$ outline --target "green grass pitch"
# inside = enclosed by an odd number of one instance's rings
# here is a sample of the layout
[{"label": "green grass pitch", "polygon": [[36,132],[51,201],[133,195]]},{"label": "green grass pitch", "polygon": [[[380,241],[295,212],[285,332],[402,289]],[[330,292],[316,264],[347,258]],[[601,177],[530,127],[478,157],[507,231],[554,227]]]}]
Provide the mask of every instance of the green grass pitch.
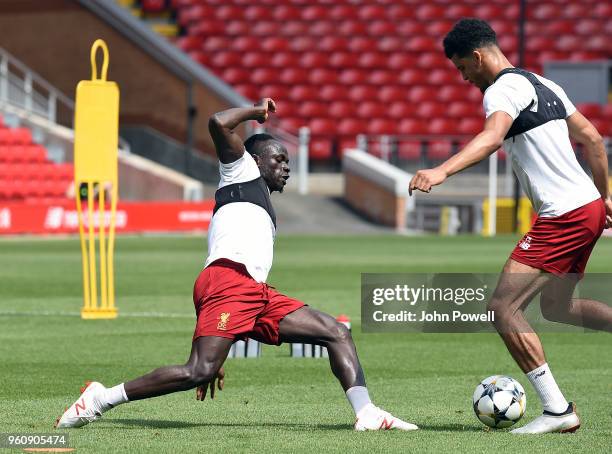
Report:
[{"label": "green grass pitch", "polygon": [[[471,406],[472,391],[480,379],[496,373],[510,374],[524,384],[528,398],[526,421],[540,413],[538,398],[495,334],[362,334],[356,322],[353,334],[365,371],[371,395],[378,405],[421,426],[417,433],[353,433],[353,414],[325,359],[290,359],[287,346],[264,348],[262,359],[228,359],[226,389],[213,401],[197,402],[192,391],[124,405],[106,414],[100,422],[70,432],[70,444],[80,452],[226,452],[267,450],[271,452],[506,452],[609,451],[612,441],[612,337],[604,333],[549,333],[542,336],[550,365],[567,397],[577,401],[584,427],[575,434],[516,437],[505,431],[489,431],[475,418]],[[183,363],[188,355],[194,322],[191,288],[205,258],[205,240],[200,237],[119,237],[116,249],[116,289],[120,318],[114,321],[82,321],[77,315],[82,303],[79,240],[1,240],[0,250],[0,432],[50,432],[55,419],[77,396],[83,381],[94,378],[108,385],[126,381],[161,365]],[[269,282],[280,290],[332,314],[345,313],[359,321],[360,272],[432,272],[437,271],[498,272],[517,239],[510,236],[488,239],[476,237],[407,237],[392,236],[326,237],[280,236],[276,242],[275,261]],[[595,250],[588,269],[592,272],[612,272],[612,239],[603,238]]]}]

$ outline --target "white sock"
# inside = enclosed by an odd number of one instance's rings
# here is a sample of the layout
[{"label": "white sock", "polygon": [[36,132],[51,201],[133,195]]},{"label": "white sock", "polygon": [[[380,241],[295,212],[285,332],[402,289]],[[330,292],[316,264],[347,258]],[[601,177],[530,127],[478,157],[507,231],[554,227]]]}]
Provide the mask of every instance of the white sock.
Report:
[{"label": "white sock", "polygon": [[105,411],[118,405],[128,402],[128,399],[124,387],[124,382],[111,388],[106,388],[100,399]]},{"label": "white sock", "polygon": [[368,391],[366,387],[362,386],[355,386],[350,388],[346,391],[346,395],[354,411],[355,415],[357,415],[367,406],[372,403],[370,399]]},{"label": "white sock", "polygon": [[562,413],[567,409],[568,403],[559,388],[551,372],[547,363],[544,364],[526,374],[533,387],[534,387],[542,403],[544,410],[555,413]]}]

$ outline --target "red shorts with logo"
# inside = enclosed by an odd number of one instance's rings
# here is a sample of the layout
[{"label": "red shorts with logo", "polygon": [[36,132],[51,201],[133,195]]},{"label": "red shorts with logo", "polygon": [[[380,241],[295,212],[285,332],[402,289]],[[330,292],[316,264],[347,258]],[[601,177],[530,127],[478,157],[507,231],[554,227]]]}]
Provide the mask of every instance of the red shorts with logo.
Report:
[{"label": "red shorts with logo", "polygon": [[538,217],[531,229],[519,242],[512,253],[511,258],[521,263],[558,275],[573,273],[583,275],[590,255],[605,226],[605,206],[601,198],[590,203],[557,217]]},{"label": "red shorts with logo", "polygon": [[219,336],[234,339],[244,339],[248,337],[267,344],[279,345],[279,323],[286,315],[306,305],[295,299],[285,296],[266,284],[255,281],[248,273],[244,265],[225,259],[221,259],[212,263],[201,272],[194,285],[193,299],[196,311],[197,321],[193,339],[202,336]]}]

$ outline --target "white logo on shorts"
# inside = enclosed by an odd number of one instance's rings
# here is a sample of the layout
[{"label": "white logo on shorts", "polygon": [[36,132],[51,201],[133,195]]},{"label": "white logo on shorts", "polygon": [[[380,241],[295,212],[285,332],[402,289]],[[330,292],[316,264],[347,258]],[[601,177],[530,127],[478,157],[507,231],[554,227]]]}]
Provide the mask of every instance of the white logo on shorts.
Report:
[{"label": "white logo on shorts", "polygon": [[526,236],[523,241],[521,241],[518,246],[524,250],[528,250],[530,248],[532,239],[530,236]]}]

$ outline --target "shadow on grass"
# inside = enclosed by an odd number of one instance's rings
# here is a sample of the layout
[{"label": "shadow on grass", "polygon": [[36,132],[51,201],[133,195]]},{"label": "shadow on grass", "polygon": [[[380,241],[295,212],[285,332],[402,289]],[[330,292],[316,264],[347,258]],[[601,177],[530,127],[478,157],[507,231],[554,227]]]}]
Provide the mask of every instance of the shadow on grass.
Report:
[{"label": "shadow on grass", "polygon": [[483,432],[487,431],[484,428],[472,426],[468,426],[460,424],[430,424],[432,425],[424,424],[418,424],[420,429],[424,431],[434,431],[439,432],[443,431],[458,432]]},{"label": "shadow on grass", "polygon": [[284,428],[294,430],[345,430],[352,427],[348,424],[312,424],[275,422],[247,423],[223,423],[207,422],[197,423],[182,421],[147,419],[106,419],[102,423],[144,428],[167,429],[207,427],[216,428],[231,427],[256,428],[269,427]]}]

